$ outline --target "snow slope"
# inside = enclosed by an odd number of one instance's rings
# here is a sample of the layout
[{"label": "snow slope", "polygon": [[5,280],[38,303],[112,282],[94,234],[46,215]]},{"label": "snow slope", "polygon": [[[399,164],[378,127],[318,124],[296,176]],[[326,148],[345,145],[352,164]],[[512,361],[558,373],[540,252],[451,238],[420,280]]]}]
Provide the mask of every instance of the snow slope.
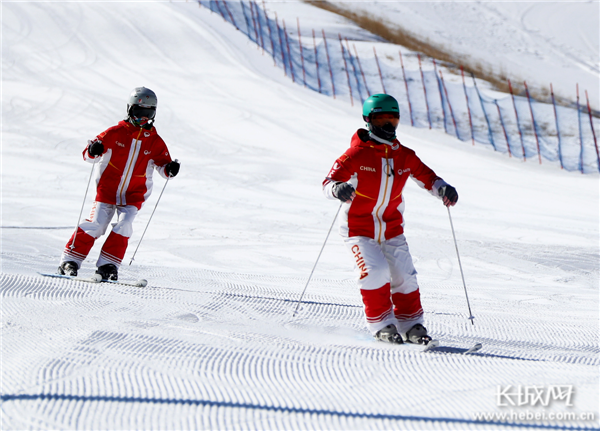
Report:
[{"label": "snow slope", "polygon": [[[441,132],[401,127],[401,140],[460,191],[460,200],[452,213],[476,325],[470,325],[446,209],[412,182],[407,187],[406,234],[418,269],[428,328],[446,346],[437,353],[373,342],[363,325],[361,301],[352,276],[352,263],[336,234],[331,235],[297,315],[291,316],[338,207],[323,198],[319,184],[361,123],[359,109],[291,84],[253,44],[219,17],[193,3],[2,3],[2,429],[436,429],[559,428],[598,429],[598,246],[599,204],[598,176],[564,172],[550,166],[521,163],[453,139]],[[133,264],[127,266],[164,183],[157,179],[154,194],[140,215],[121,274],[123,280],[149,279],[147,288],[65,281],[37,276],[37,271],[53,272],[80,210],[90,167],[80,159],[86,141],[122,117],[129,91],[140,84],[156,90],[159,100],[157,128],[182,166],[180,176],[169,182]],[[546,406],[498,407],[495,393],[509,385],[527,387],[571,386],[575,393],[572,408],[559,399]],[[99,248],[97,243],[80,273],[91,275]],[[461,356],[461,350],[477,340],[485,346],[477,355]],[[315,20],[340,26],[340,20],[315,8]],[[593,420],[564,419],[566,413],[595,415]],[[546,414],[545,419],[518,418],[524,412]],[[479,421],[477,413],[508,414]]]},{"label": "snow slope", "polygon": [[424,2],[375,0],[370,2],[358,1],[333,2],[339,6],[358,13],[365,13],[383,20],[389,26],[403,29],[452,53],[468,59],[471,64],[479,64],[482,68],[507,77],[514,82],[527,81],[529,85],[539,90],[543,88],[549,95],[549,86],[551,82],[557,95],[575,103],[577,83],[580,87],[580,97],[584,98],[584,90],[588,91],[592,108],[597,111],[600,107],[600,3],[596,1],[569,0],[557,2],[539,0],[519,1],[507,0],[485,1],[430,1]]}]

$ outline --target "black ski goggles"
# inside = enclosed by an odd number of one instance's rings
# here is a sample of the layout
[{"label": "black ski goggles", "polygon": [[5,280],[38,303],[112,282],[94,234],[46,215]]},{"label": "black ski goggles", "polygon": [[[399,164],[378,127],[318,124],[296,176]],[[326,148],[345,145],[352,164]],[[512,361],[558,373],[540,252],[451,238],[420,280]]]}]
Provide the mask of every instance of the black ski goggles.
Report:
[{"label": "black ski goggles", "polygon": [[144,107],[137,105],[133,105],[130,110],[130,114],[132,117],[139,118],[143,118],[154,119],[156,112],[156,108],[154,107]]},{"label": "black ski goggles", "polygon": [[394,128],[397,128],[399,123],[399,113],[375,113],[371,115],[371,124],[376,127],[382,127],[389,122]]}]

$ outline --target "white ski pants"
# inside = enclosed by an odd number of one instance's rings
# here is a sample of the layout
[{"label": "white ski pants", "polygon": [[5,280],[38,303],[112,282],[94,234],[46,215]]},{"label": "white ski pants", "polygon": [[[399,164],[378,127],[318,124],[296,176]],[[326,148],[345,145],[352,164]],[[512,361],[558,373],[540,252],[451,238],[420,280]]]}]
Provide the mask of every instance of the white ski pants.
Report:
[{"label": "white ski pants", "polygon": [[94,244],[95,240],[105,234],[110,223],[116,212],[117,220],[113,225],[112,231],[103,246],[97,263],[98,267],[110,263],[119,267],[126,251],[129,239],[133,233],[133,222],[139,210],[134,206],[120,206],[99,202],[94,202],[89,218],[79,225],[77,231],[68,242],[61,257],[61,263],[67,261],[74,261],[80,267]]},{"label": "white ski pants", "polygon": [[117,221],[113,225],[112,232],[128,238],[133,234],[133,223],[138,212],[136,206],[120,206],[99,202],[94,202],[89,218],[78,226],[89,235],[96,239],[105,234],[108,227],[116,212],[117,216]]},{"label": "white ski pants", "polygon": [[395,324],[400,334],[405,334],[411,327],[417,323],[423,324],[423,311],[420,301],[420,295],[416,272],[404,234],[380,243],[371,238],[358,236],[345,238],[344,242],[355,263],[355,271],[365,307],[365,313],[368,329],[374,334],[381,329],[390,324]]}]

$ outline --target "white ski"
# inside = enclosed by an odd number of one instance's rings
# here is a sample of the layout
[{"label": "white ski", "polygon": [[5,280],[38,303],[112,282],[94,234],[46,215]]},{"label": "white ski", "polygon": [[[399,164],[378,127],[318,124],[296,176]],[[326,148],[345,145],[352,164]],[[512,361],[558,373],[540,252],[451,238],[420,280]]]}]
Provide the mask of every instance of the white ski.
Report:
[{"label": "white ski", "polygon": [[[424,352],[432,351],[436,348],[440,346],[440,340],[432,340],[427,344],[417,344],[408,342],[398,343],[389,343],[393,344],[407,348],[417,351]],[[387,342],[382,340],[377,340],[380,342]]]},{"label": "white ski", "polygon": [[439,348],[439,352],[451,353],[464,354],[464,355],[473,353],[479,351],[483,347],[481,343],[476,343],[469,348],[466,349],[462,348],[457,348],[440,345],[440,340],[432,340],[427,344],[423,350],[424,352],[429,351],[433,351]]},{"label": "white ski", "polygon": [[439,347],[440,343],[439,340],[438,340],[433,339],[429,341],[429,343],[424,346],[423,352],[431,351],[432,350],[438,347]]},{"label": "white ski", "polygon": [[60,278],[91,283],[109,283],[118,284],[136,287],[144,287],[148,284],[147,280],[143,279],[138,280],[135,282],[126,282],[118,280],[102,280],[98,274],[94,274],[94,276],[90,278],[86,278],[82,277],[57,274],[53,274],[37,272],[41,275],[47,277]]},{"label": "white ski", "polygon": [[469,354],[481,350],[483,346],[482,345],[481,343],[476,343],[470,348],[464,352],[462,353],[465,354]]}]

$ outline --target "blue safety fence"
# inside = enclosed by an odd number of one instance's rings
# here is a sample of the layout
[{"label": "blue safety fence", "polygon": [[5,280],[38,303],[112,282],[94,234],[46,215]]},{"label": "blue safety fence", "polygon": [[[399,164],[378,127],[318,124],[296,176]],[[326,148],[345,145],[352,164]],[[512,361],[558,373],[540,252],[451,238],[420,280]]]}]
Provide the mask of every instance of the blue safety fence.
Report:
[{"label": "blue safety fence", "polygon": [[590,115],[589,102],[579,98],[576,106],[566,107],[551,103],[541,102],[532,98],[528,91],[524,94],[501,93],[480,88],[473,76],[446,76],[435,62],[419,58],[419,69],[406,69],[400,49],[396,58],[379,55],[373,46],[373,55],[360,57],[355,45],[339,35],[326,34],[323,30],[303,29],[299,20],[286,22],[254,0],[198,0],[199,4],[218,14],[226,21],[233,25],[273,59],[273,63],[296,83],[319,93],[360,105],[373,93],[386,93],[394,96],[399,102],[401,123],[415,127],[441,129],[460,140],[486,145],[494,150],[521,159],[547,160],[558,164],[566,170],[587,173],[600,172],[600,161],[596,133],[600,126],[596,111]]}]

